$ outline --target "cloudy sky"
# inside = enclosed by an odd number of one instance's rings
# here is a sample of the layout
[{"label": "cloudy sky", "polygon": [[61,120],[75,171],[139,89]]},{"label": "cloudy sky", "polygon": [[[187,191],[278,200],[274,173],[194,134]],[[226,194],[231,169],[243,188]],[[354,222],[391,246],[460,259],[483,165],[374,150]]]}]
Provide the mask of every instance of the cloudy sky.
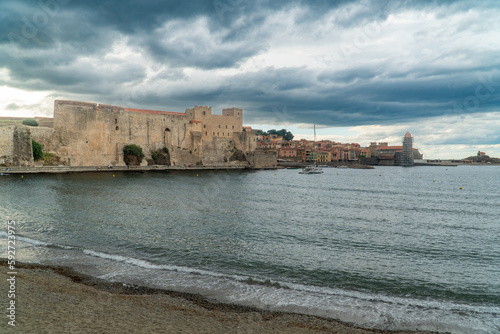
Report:
[{"label": "cloudy sky", "polygon": [[415,144],[427,157],[460,158],[482,151],[500,158],[500,1],[396,1],[386,0],[344,1],[210,0],[206,1],[60,0],[11,1],[0,0],[0,116],[52,115],[54,98],[182,112],[193,105],[211,105],[217,113],[224,107],[234,106],[244,108],[244,124],[260,129],[283,128],[291,130],[297,138],[312,138],[312,125],[317,124],[319,138],[368,145],[370,141],[385,141],[398,146],[407,130],[414,135]]}]

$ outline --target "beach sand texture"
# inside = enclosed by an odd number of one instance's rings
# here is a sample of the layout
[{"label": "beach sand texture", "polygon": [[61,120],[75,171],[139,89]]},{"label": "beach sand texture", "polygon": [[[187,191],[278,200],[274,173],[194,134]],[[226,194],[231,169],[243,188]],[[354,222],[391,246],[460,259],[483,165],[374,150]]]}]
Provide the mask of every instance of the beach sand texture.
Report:
[{"label": "beach sand texture", "polygon": [[[43,266],[24,264],[17,267],[16,284],[16,327],[7,325],[8,318],[4,316],[1,333],[149,333],[334,333],[392,333],[392,332],[357,328],[337,321],[305,315],[264,311],[253,308],[216,303],[197,295],[139,287],[125,286],[120,283],[110,283],[77,273],[68,268],[56,267],[52,268]],[[8,291],[8,283],[6,279],[1,279],[1,291]],[[3,305],[8,305],[6,293],[2,297]],[[9,272],[2,260],[4,273]]]}]

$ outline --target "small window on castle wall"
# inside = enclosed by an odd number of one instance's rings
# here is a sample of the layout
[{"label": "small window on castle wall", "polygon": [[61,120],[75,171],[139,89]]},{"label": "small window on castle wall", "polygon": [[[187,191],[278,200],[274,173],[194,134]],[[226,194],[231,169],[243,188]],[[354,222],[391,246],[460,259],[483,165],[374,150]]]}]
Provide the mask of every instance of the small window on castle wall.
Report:
[{"label": "small window on castle wall", "polygon": [[119,126],[115,126],[117,127],[114,129],[119,130]]},{"label": "small window on castle wall", "polygon": [[205,115],[205,111],[203,111],[203,115]]},{"label": "small window on castle wall", "polygon": [[232,129],[234,129],[234,125],[233,124]]},{"label": "small window on castle wall", "polygon": [[206,125],[204,125],[204,128],[206,128]]},{"label": "small window on castle wall", "polygon": [[221,128],[220,124],[219,127],[220,128]]},{"label": "small window on castle wall", "polygon": [[209,135],[207,134],[209,133],[205,132],[206,135]]},{"label": "small window on castle wall", "polygon": [[226,126],[226,130],[228,128],[227,124]]},{"label": "small window on castle wall", "polygon": [[117,124],[117,119],[115,119],[115,124]]}]

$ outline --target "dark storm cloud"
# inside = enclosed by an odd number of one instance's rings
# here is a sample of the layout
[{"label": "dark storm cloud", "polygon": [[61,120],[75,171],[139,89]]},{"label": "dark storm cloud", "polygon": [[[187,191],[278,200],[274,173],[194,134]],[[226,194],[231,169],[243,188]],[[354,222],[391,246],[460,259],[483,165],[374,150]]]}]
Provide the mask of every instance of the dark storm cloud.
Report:
[{"label": "dark storm cloud", "polygon": [[[482,84],[480,78],[486,78],[499,67],[498,50],[475,46],[475,40],[459,49],[441,50],[442,45],[429,45],[436,54],[422,62],[410,49],[405,56],[392,55],[351,63],[349,57],[327,69],[319,69],[308,65],[279,68],[267,65],[219,77],[213,71],[236,69],[247,60],[280,46],[282,38],[293,42],[297,53],[319,45],[301,36],[323,28],[329,27],[325,33],[335,43],[340,31],[363,30],[367,23],[385,21],[389,16],[404,11],[425,10],[445,19],[454,13],[466,12],[475,7],[499,6],[494,2],[487,1],[472,5],[469,1],[249,1],[235,0],[207,1],[147,1],[117,0],[99,1],[39,0],[33,1],[5,1],[0,3],[0,68],[8,69],[9,79],[0,79],[0,84],[32,91],[39,90],[57,92],[58,96],[82,97],[97,102],[158,109],[181,109],[197,104],[220,106],[239,106],[246,109],[246,122],[270,121],[346,126],[365,124],[388,124],[448,114],[470,114],[493,110],[498,107],[500,86],[494,81],[490,86]],[[460,33],[485,28],[464,20],[443,33]],[[431,40],[436,32],[424,25],[421,30],[407,35],[423,41]],[[112,50],[118,42],[142,57],[138,61],[133,54],[120,57],[121,49]],[[293,20],[291,33],[272,15],[285,12],[279,20]],[[438,61],[457,58],[461,54],[461,63]],[[196,69],[195,74],[186,74],[185,68]],[[463,66],[463,59],[470,59],[471,65]],[[296,16],[291,18],[286,15],[295,10]],[[154,75],[148,74],[151,69],[159,69]],[[206,73],[200,80],[197,73]],[[361,48],[359,54],[369,52]]]}]

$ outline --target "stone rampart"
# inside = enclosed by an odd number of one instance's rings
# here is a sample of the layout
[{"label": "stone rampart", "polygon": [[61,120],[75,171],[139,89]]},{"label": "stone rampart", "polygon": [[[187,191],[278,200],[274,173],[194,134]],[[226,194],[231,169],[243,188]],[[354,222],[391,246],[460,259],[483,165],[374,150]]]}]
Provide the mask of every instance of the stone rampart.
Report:
[{"label": "stone rampart", "polygon": [[[276,161],[264,154],[253,154],[250,160],[248,154],[255,151],[255,134],[243,132],[242,121],[243,110],[238,108],[229,108],[223,109],[222,115],[212,115],[211,107],[203,106],[196,106],[192,109],[186,109],[185,113],[138,109],[84,102],[56,100],[54,104],[54,113],[53,128],[41,127],[29,129],[23,125],[16,133],[29,139],[29,151],[31,151],[31,137],[43,146],[44,151],[56,154],[62,164],[69,166],[124,166],[123,146],[134,143],[142,148],[146,158],[151,162],[152,152],[164,148],[168,149],[171,165],[212,166],[248,166],[255,162],[261,167],[271,167],[276,165]],[[0,132],[0,163],[9,164],[18,163],[23,166],[29,163],[27,157],[28,148],[15,141],[13,128],[3,127]],[[13,157],[19,157],[20,160],[12,161]]]},{"label": "stone rampart", "polygon": [[[37,142],[42,145],[44,152],[48,152],[47,148],[51,148],[53,144],[52,143],[54,135],[54,129],[50,127],[30,127],[31,137],[31,138]],[[52,152],[50,153],[54,153],[56,152]]]},{"label": "stone rampart", "polygon": [[0,129],[0,165],[7,167],[14,166],[25,167],[29,167],[34,165],[30,128],[22,125],[2,127]]},{"label": "stone rampart", "polygon": [[127,108],[91,103],[71,101],[55,101],[54,114],[54,137],[50,149],[58,152],[59,156],[71,166],[104,165],[124,165],[122,148],[129,143],[141,146],[147,158],[151,156],[151,152],[165,147],[169,150],[172,165],[218,165],[227,163],[233,147],[247,151],[250,146],[247,139],[243,140],[244,147],[240,147],[242,140],[234,140],[234,136],[241,137],[242,125],[242,110],[237,108],[225,108],[222,115],[211,115],[211,107],[197,106],[182,113]]},{"label": "stone rampart", "polygon": [[273,168],[277,167],[277,160],[278,152],[273,149],[259,149],[254,151],[247,153],[248,158],[250,163],[252,167],[257,168]]}]

